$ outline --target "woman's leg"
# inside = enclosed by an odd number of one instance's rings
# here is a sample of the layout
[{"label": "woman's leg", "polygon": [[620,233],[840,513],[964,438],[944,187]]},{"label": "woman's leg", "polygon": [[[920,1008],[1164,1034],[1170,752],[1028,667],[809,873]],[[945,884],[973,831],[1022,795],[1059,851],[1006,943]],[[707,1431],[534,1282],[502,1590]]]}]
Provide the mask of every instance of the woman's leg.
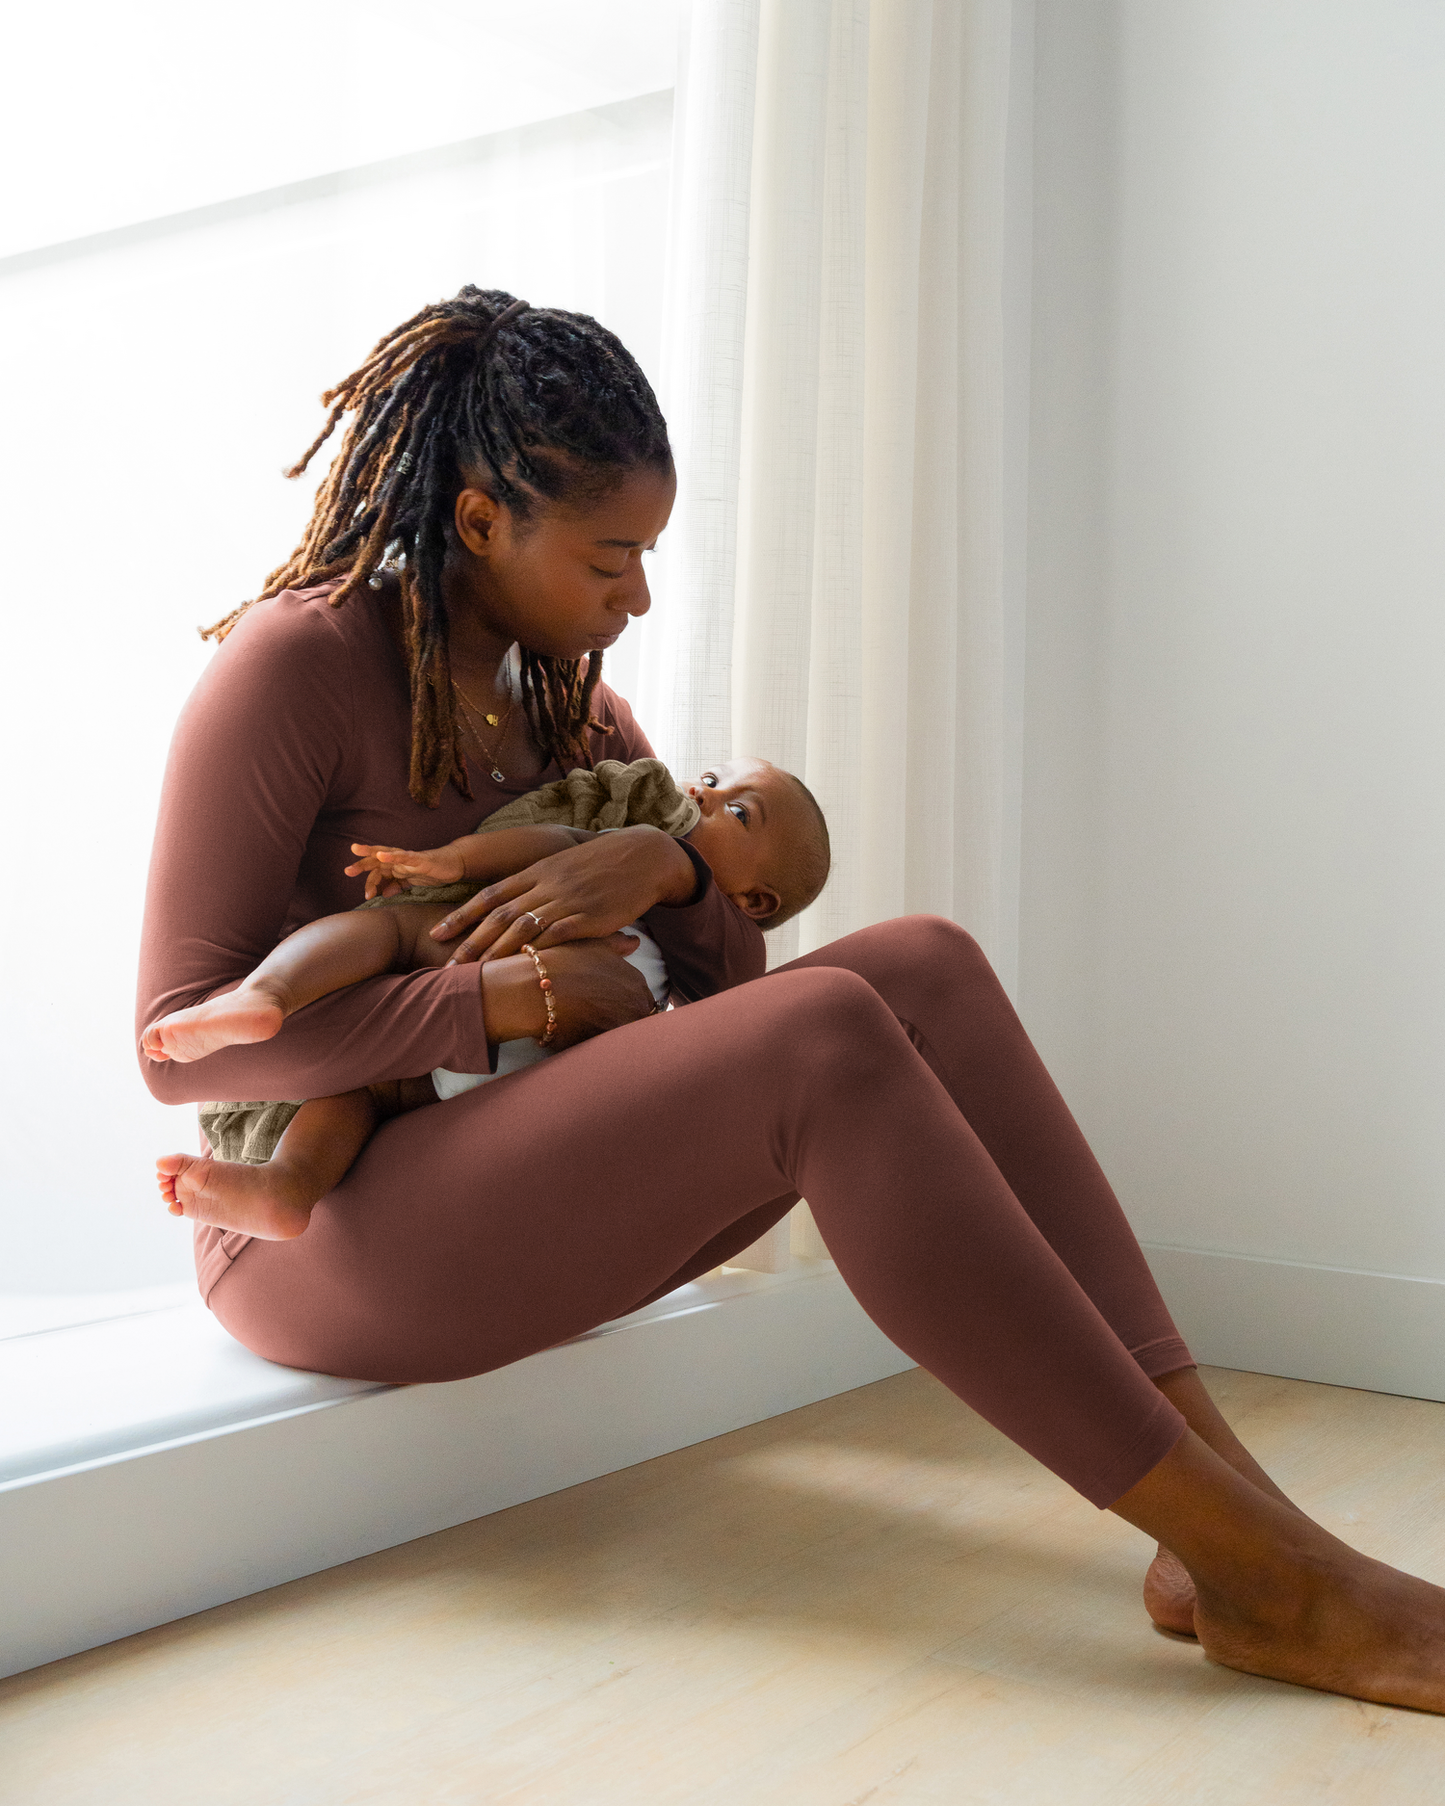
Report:
[{"label": "woman's leg", "polygon": [[761,982],[772,983],[784,972],[829,968],[853,971],[866,980],[888,1007],[979,1138],[1021,1205],[1135,1359],[1151,1378],[1193,1364],[1112,1189],[977,943],[958,925],[936,916],[913,916],[858,931],[783,967]]},{"label": "woman's leg", "polygon": [[500,1366],[629,1310],[745,1217],[767,1216],[803,1192],[853,1293],[889,1336],[1003,1430],[1102,1506],[1150,1469],[1184,1428],[1026,1215],[976,1135],[874,989],[850,971],[799,970],[611,1032],[518,1075],[383,1126],[297,1241],[248,1244],[211,1294],[212,1308],[242,1341],[280,1362],[360,1377],[413,1380],[454,1378]]},{"label": "woman's leg", "polygon": [[[1202,1384],[1109,1183],[980,949],[965,931],[945,918],[919,915],[880,924],[845,937],[779,969],[784,971],[826,966],[856,971],[882,996],[978,1135],[1021,1203],[1135,1358],[1202,1439],[1250,1482],[1286,1505],[1290,1502],[1229,1428]],[[1180,1633],[1192,1630],[1193,1592],[1183,1568],[1162,1552],[1146,1582],[1146,1603],[1156,1621]]]},{"label": "woman's leg", "polygon": [[248,1244],[210,1294],[216,1314],[244,1343],[280,1362],[361,1377],[435,1380],[484,1371],[550,1345],[627,1309],[749,1214],[767,1213],[791,1195],[806,1194],[849,1286],[884,1331],[991,1421],[1084,1493],[1178,1550],[1200,1588],[1199,1634],[1208,1653],[1233,1666],[1374,1699],[1445,1711],[1445,1593],[1360,1557],[1241,1478],[1192,1432],[1127,1351],[1018,1202],[973,1130],[873,987],[849,971],[825,967],[783,973],[698,1005],[616,1030],[524,1073],[385,1126],[298,1241]]}]

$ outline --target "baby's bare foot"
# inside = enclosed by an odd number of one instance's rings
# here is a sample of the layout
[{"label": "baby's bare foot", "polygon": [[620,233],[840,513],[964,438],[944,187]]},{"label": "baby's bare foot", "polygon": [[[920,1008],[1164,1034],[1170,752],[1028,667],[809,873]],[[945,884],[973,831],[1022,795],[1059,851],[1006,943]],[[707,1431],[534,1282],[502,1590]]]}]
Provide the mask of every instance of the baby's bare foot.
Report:
[{"label": "baby's bare foot", "polygon": [[193,1062],[227,1046],[259,1042],[276,1036],[286,1016],[280,1004],[271,996],[244,987],[192,1007],[171,1013],[151,1024],[142,1034],[142,1051],[153,1061]]},{"label": "baby's bare foot", "polygon": [[1287,1586],[1261,1586],[1244,1604],[1222,1600],[1201,1586],[1195,1610],[1195,1629],[1206,1654],[1215,1662],[1250,1673],[1379,1703],[1445,1714],[1445,1591],[1359,1554],[1328,1538],[1334,1549],[1310,1549]]},{"label": "baby's bare foot", "polygon": [[171,1214],[264,1239],[281,1240],[296,1238],[307,1228],[314,1199],[301,1197],[293,1179],[275,1167],[222,1161],[202,1156],[175,1154],[157,1160],[158,1186]]},{"label": "baby's bare foot", "polygon": [[1180,1559],[1160,1544],[1146,1575],[1143,1590],[1145,1607],[1153,1622],[1162,1629],[1181,1635],[1194,1636],[1195,1586]]}]

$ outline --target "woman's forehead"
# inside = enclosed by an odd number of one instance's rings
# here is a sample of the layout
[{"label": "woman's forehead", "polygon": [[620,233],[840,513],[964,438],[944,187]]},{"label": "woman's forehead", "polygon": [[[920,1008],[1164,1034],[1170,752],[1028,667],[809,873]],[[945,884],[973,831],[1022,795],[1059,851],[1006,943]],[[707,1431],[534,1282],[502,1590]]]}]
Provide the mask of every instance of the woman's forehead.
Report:
[{"label": "woman's forehead", "polygon": [[654,542],[668,524],[676,491],[675,474],[646,468],[629,473],[620,484],[582,509],[558,511],[563,520],[602,547],[648,546]]}]

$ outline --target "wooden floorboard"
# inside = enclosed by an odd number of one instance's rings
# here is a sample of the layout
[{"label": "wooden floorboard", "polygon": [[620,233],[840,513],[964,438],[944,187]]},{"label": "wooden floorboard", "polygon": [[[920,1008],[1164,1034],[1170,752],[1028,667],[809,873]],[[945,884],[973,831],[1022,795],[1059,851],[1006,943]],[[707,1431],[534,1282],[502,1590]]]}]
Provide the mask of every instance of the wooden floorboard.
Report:
[{"label": "wooden floorboard", "polygon": [[[1094,1805],[1181,1806],[1445,1803],[1445,1721],[1318,1695],[1211,1667],[1192,1644],[1153,1633],[1137,1600],[1148,1545],[1121,1521],[1092,1509],[917,1371],[402,1547],[0,1682],[0,1803],[16,1806],[694,1806]],[[1206,1376],[1243,1438],[1315,1517],[1368,1552],[1445,1582],[1445,1405],[1216,1370]]]}]

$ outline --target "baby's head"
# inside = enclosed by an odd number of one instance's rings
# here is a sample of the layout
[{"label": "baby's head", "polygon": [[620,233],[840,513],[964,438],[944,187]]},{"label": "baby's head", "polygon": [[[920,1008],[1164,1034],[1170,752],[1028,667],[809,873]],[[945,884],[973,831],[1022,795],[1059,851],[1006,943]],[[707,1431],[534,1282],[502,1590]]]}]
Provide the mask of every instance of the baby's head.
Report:
[{"label": "baby's head", "polygon": [[741,758],[717,764],[683,787],[702,809],[702,817],[686,839],[708,864],[720,889],[763,928],[777,928],[811,903],[822,889],[830,868],[830,846],[826,822],[816,800],[799,779],[761,759]]}]

